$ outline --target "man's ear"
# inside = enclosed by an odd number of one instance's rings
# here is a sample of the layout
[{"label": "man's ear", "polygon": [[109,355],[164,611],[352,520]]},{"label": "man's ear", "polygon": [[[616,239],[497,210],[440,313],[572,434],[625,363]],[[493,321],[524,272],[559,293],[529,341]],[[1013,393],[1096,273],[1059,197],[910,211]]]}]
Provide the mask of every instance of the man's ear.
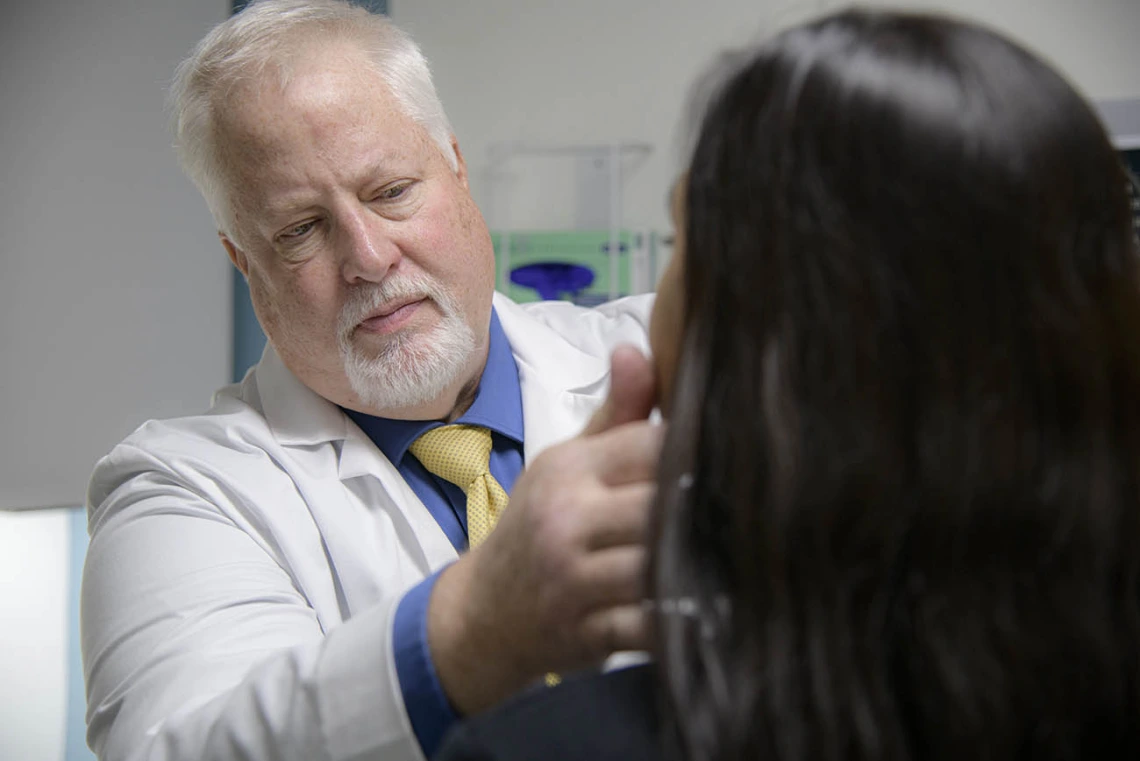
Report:
[{"label": "man's ear", "polygon": [[467,167],[456,137],[452,135],[450,141],[451,147],[455,155],[457,162],[457,167],[456,172],[458,180],[465,189],[469,190]]},{"label": "man's ear", "polygon": [[240,249],[227,237],[225,233],[218,231],[218,236],[230,259],[234,265],[248,280],[249,271],[249,267],[247,258],[244,252]]}]

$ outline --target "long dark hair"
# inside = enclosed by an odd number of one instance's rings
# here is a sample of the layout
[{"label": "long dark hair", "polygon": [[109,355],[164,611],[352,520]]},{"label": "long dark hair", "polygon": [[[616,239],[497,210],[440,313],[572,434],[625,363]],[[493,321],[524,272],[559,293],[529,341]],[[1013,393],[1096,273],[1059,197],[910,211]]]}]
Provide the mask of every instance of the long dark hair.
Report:
[{"label": "long dark hair", "polygon": [[847,11],[781,34],[755,51],[720,87],[704,115],[688,176],[685,209],[685,326],[657,507],[651,566],[658,644],[669,714],[688,759],[799,761],[1140,758],[1140,588],[1140,280],[1122,163],[1087,103],[1047,64],[996,34],[966,23],[912,14]]}]

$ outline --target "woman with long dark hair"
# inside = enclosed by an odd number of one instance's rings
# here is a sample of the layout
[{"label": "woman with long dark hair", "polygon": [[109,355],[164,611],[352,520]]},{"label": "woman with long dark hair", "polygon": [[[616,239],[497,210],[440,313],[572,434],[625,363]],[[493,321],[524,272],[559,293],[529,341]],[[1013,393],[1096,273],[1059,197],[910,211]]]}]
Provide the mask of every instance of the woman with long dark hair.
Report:
[{"label": "woman with long dark hair", "polygon": [[966,23],[911,14],[847,11],[783,33],[754,51],[719,87],[705,112],[689,167],[675,194],[679,247],[659,290],[652,336],[669,427],[662,460],[647,582],[655,614],[655,665],[578,680],[515,703],[460,730],[445,758],[659,758],[804,761],[1137,759],[1140,755],[1140,277],[1123,166],[1089,105],[1049,66],[999,35]]}]

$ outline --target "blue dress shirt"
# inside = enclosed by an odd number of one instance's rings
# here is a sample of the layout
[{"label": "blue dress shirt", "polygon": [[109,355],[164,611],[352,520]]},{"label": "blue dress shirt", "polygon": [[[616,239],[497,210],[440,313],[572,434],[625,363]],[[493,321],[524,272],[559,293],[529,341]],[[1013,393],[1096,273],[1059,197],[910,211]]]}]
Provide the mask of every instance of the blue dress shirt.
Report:
[{"label": "blue dress shirt", "polygon": [[[393,643],[397,673],[410,721],[426,757],[432,756],[446,732],[458,717],[442,690],[427,644],[427,611],[430,595],[438,576],[437,572],[406,593],[398,606],[394,622]],[[492,309],[487,362],[471,407],[454,423],[483,426],[492,432],[491,473],[509,495],[523,466],[523,414],[517,366],[496,314]],[[428,472],[407,449],[425,431],[443,425],[440,421],[411,421],[384,419],[349,410],[344,410],[395,466],[427,508],[457,550],[462,552],[467,546],[466,495],[459,487]]]}]

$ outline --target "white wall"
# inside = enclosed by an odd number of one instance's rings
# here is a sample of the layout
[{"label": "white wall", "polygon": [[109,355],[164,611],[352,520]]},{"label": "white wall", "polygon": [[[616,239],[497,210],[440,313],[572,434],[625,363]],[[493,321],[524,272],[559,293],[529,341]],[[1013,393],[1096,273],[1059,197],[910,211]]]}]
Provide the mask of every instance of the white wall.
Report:
[{"label": "white wall", "polygon": [[[626,219],[630,226],[666,228],[664,195],[678,168],[682,134],[679,130],[690,85],[722,49],[752,41],[772,29],[810,16],[825,4],[771,0],[490,0],[474,3],[445,0],[390,0],[391,16],[419,40],[433,66],[437,85],[472,170],[475,198],[487,209],[491,206],[485,173],[487,146],[496,141],[607,142],[619,139],[645,140],[656,145],[654,156],[628,180],[625,193]],[[946,10],[995,25],[1047,56],[1092,98],[1140,96],[1140,0],[915,0],[889,3],[873,0],[871,4]]]},{"label": "white wall", "polygon": [[229,0],[67,0],[6,4],[0,40],[0,508],[82,503],[86,480],[96,459],[146,418],[196,411],[206,407],[213,389],[228,379],[230,335],[228,263],[217,241],[205,205],[175,166],[164,110],[165,88],[177,62],[209,27],[228,16]]}]

